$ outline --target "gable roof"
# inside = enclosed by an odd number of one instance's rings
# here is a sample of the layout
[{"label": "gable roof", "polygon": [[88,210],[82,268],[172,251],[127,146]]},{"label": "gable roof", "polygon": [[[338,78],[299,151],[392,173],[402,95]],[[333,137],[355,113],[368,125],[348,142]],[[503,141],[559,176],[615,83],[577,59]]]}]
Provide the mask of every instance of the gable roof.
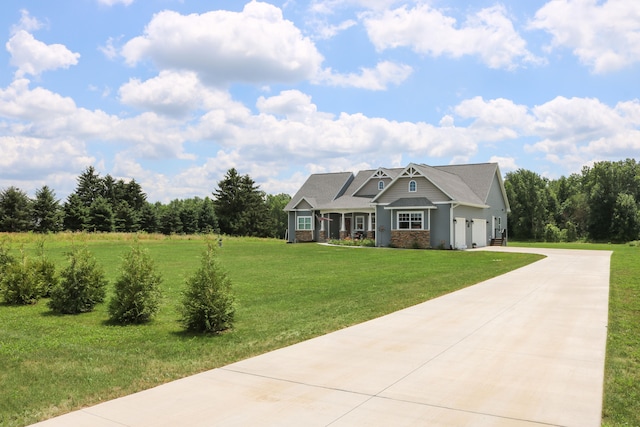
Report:
[{"label": "gable roof", "polygon": [[317,208],[322,205],[334,200],[344,193],[344,192],[353,179],[353,174],[350,172],[341,172],[337,173],[312,174],[285,207],[285,211],[295,210],[302,200],[306,200],[313,208]]},{"label": "gable roof", "polygon": [[[283,210],[287,211],[296,210],[299,204],[304,200],[315,209],[345,209],[370,208],[372,202],[374,202],[400,179],[409,176],[419,176],[428,180],[453,202],[476,207],[487,207],[488,196],[493,183],[494,175],[498,177],[502,194],[508,208],[508,202],[497,163],[438,166],[433,167],[428,165],[411,163],[406,168],[380,168],[373,170],[365,170],[358,172],[355,176],[350,172],[315,174],[311,175]],[[369,181],[383,178],[392,178],[391,183],[375,195],[355,196]],[[394,202],[398,207],[405,203],[416,203],[417,199],[407,198],[405,202],[400,199]],[[432,202],[425,198],[428,202],[427,206],[431,206]]]}]

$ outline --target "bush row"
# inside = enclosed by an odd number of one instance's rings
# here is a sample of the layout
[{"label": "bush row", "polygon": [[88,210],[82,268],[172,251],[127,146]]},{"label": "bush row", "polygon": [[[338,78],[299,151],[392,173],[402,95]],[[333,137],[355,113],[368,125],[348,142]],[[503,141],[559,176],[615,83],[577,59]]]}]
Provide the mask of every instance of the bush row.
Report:
[{"label": "bush row", "polygon": [[[36,304],[40,298],[49,298],[48,307],[54,312],[60,314],[77,314],[92,311],[96,305],[105,301],[108,282],[102,269],[91,252],[85,247],[75,247],[68,255],[68,264],[57,275],[55,266],[45,255],[43,244],[39,244],[37,256],[32,259],[21,249],[19,259],[13,256],[7,245],[0,241],[0,291],[6,304]],[[200,268],[187,278],[178,309],[180,323],[186,331],[218,333],[232,327],[235,309],[230,279],[217,262],[214,245],[209,242],[203,254]],[[110,321],[119,324],[140,324],[150,321],[158,311],[161,295],[160,285],[163,280],[147,251],[137,243],[123,257],[120,274],[114,284],[114,294],[108,305]]]}]

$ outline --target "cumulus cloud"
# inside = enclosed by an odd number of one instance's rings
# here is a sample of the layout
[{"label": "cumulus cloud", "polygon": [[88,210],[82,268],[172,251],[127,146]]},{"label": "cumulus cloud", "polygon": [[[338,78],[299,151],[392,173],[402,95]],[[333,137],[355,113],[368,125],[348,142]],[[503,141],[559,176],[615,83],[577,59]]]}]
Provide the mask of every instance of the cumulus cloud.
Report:
[{"label": "cumulus cloud", "polygon": [[347,87],[352,87],[370,90],[386,90],[390,84],[398,85],[405,81],[413,72],[413,67],[403,64],[398,64],[388,61],[383,61],[377,64],[375,68],[361,68],[360,73],[350,73],[346,74],[336,73],[330,68],[324,70],[313,80],[318,83],[324,83],[330,86]]},{"label": "cumulus cloud", "polygon": [[54,70],[60,68],[67,68],[78,63],[79,53],[74,53],[61,44],[54,44],[48,45],[34,38],[33,35],[22,29],[15,32],[6,44],[6,48],[11,56],[10,64],[17,67],[16,77],[21,77],[27,74],[34,76],[39,76],[43,71]]},{"label": "cumulus cloud", "polygon": [[446,15],[441,11],[426,4],[418,4],[411,9],[405,5],[396,9],[362,13],[364,24],[371,41],[378,51],[406,46],[416,52],[436,57],[443,56],[458,58],[468,55],[478,56],[489,68],[514,69],[522,63],[532,63],[541,62],[526,48],[526,41],[517,33],[503,6],[495,6],[483,9],[473,15],[469,15],[463,25],[457,25],[455,18]]},{"label": "cumulus cloud", "polygon": [[582,63],[588,66],[596,73],[608,73],[634,64],[640,61],[640,2],[635,1],[617,0],[598,1],[594,0],[551,0],[536,12],[534,19],[530,22],[530,28],[547,31],[552,37],[550,50],[557,48],[568,48],[577,56]]},{"label": "cumulus cloud", "polygon": [[308,79],[315,75],[320,68],[323,58],[311,40],[303,35],[291,21],[283,19],[281,10],[269,4],[252,1],[245,6],[242,12],[216,11],[185,16],[173,11],[166,11],[156,14],[146,28],[144,34],[127,42],[121,52],[128,64],[134,65],[143,60],[149,59],[162,68],[196,71],[203,81],[211,84],[222,85],[237,81],[254,83],[295,82]]}]

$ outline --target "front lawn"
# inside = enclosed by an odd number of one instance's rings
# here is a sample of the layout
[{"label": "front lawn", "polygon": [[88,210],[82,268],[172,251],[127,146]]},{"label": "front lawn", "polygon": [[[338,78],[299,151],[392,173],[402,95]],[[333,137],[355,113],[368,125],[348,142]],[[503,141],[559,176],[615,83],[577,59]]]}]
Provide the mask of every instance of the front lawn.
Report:
[{"label": "front lawn", "polygon": [[[98,305],[94,312],[68,316],[53,315],[43,299],[33,306],[0,306],[0,426],[21,426],[259,354],[392,312],[498,275],[539,259],[537,255],[475,252],[330,247],[316,244],[290,245],[278,240],[224,238],[219,254],[220,261],[231,277],[238,303],[234,330],[217,336],[194,335],[181,332],[176,307],[186,277],[198,268],[200,255],[205,248],[204,238],[151,236],[141,235],[140,240],[155,261],[163,277],[163,298],[157,318],[147,325],[115,326],[108,323],[107,304]],[[132,245],[131,235],[113,235],[49,236],[44,247],[60,269],[72,244],[86,244],[106,271],[110,284],[107,295],[109,301],[122,256]],[[5,235],[14,251],[23,245],[27,253],[35,247],[37,238],[32,235]]]}]

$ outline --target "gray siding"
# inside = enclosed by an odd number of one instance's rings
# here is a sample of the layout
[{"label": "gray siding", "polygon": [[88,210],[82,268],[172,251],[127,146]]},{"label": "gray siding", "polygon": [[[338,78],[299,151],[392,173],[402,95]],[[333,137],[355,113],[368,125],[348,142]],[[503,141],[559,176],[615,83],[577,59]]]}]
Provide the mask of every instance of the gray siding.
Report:
[{"label": "gray siding", "polygon": [[302,200],[295,208],[299,210],[305,209],[308,210],[312,209],[312,207],[306,200]]},{"label": "gray siding", "polygon": [[440,248],[441,244],[445,249],[449,249],[451,244],[450,239],[450,204],[439,204],[436,209],[431,211],[431,248]]},{"label": "gray siding", "polygon": [[376,242],[377,246],[385,247],[390,245],[391,240],[391,210],[385,210],[383,206],[377,206],[376,211]]},{"label": "gray siding", "polygon": [[391,183],[391,178],[373,178],[366,183],[358,192],[353,195],[356,196],[373,196],[377,195],[380,191],[378,189],[378,185],[379,181],[383,181],[385,188]]},{"label": "gray siding", "polygon": [[[381,203],[390,203],[398,199],[408,197],[425,197],[433,202],[449,201],[449,198],[429,181],[425,177],[405,178],[404,177],[397,180],[381,197],[377,201]],[[417,184],[417,192],[408,192],[408,185],[411,180],[415,180]]]},{"label": "gray siding", "polygon": [[[489,222],[487,229],[489,237],[494,237],[494,231],[492,228],[492,217],[497,217],[501,218],[501,228],[506,229],[507,228],[507,218],[506,205],[500,188],[500,184],[497,175],[495,175],[487,199],[487,203],[490,207],[487,214],[487,219]],[[500,232],[501,230],[496,231]]]}]

